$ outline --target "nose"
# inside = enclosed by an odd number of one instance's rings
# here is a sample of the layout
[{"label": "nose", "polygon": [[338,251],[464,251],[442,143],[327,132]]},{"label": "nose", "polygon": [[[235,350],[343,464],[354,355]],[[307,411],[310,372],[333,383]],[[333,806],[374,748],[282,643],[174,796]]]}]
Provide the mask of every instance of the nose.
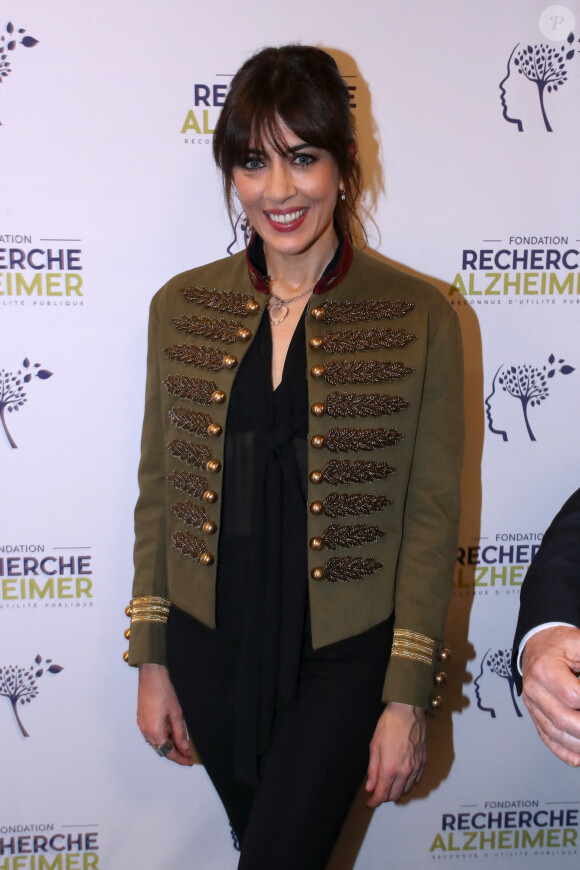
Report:
[{"label": "nose", "polygon": [[296,194],[296,187],[292,171],[286,160],[277,155],[275,159],[272,160],[267,177],[266,190],[266,196],[274,202],[282,203]]}]

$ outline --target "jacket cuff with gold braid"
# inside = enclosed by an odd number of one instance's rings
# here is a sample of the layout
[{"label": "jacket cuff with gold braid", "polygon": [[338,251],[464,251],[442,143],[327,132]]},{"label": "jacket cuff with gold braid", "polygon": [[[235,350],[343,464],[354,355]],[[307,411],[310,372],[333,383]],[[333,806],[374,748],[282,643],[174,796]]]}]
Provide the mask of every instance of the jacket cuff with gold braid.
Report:
[{"label": "jacket cuff with gold braid", "polygon": [[144,596],[132,598],[125,612],[131,619],[130,626],[124,633],[125,638],[130,641],[130,649],[124,655],[124,660],[133,666],[144,663],[166,664],[166,625],[172,602],[165,598],[157,596]]},{"label": "jacket cuff with gold braid", "polygon": [[451,651],[442,643],[417,632],[405,629],[397,628],[394,632],[393,643],[383,696],[385,700],[395,700],[399,702],[421,707],[433,713],[438,712],[443,706],[443,700],[438,691],[447,683],[447,675],[441,668],[451,660]]}]

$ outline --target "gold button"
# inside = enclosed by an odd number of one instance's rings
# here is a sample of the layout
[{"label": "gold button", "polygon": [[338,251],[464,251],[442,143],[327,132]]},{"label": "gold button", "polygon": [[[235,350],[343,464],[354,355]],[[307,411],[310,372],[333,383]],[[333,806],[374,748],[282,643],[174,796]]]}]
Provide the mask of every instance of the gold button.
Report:
[{"label": "gold button", "polygon": [[311,571],[311,575],[314,580],[319,581],[323,580],[325,575],[325,571],[324,567],[316,567]]},{"label": "gold button", "polygon": [[319,470],[315,470],[310,473],[309,477],[310,481],[314,484],[318,484],[322,481],[323,475],[321,471]]},{"label": "gold button", "polygon": [[321,435],[314,435],[311,440],[312,447],[319,449],[324,447],[326,441],[325,436]]},{"label": "gold button", "polygon": [[449,648],[445,647],[440,651],[439,656],[440,661],[445,663],[451,661],[452,657],[452,653]]},{"label": "gold button", "polygon": [[203,552],[199,558],[199,563],[205,566],[209,566],[213,564],[214,558],[212,554],[208,552]]},{"label": "gold button", "polygon": [[221,465],[219,461],[215,460],[209,460],[206,464],[206,470],[211,473],[218,473],[221,469]]},{"label": "gold button", "polygon": [[437,673],[434,679],[435,684],[439,687],[444,687],[447,682],[447,676],[445,672],[441,671],[441,672]]},{"label": "gold button", "polygon": [[325,314],[325,309],[322,307],[317,307],[311,310],[311,314],[314,319],[318,321],[324,320]]},{"label": "gold button", "polygon": [[325,374],[325,367],[321,365],[316,365],[311,368],[311,373],[312,377],[317,378],[322,378]]},{"label": "gold button", "polygon": [[237,365],[237,358],[232,355],[228,355],[223,358],[223,364],[226,368],[231,369],[235,368]]},{"label": "gold button", "polygon": [[309,343],[311,348],[315,350],[319,350],[323,345],[323,339],[320,337],[313,337],[310,341]]},{"label": "gold button", "polygon": [[252,334],[250,330],[244,327],[240,327],[237,331],[237,336],[240,341],[246,342],[251,338]]},{"label": "gold button", "polygon": [[128,662],[129,658],[129,651],[125,651],[123,654],[123,660],[124,662]]},{"label": "gold button", "polygon": [[208,490],[204,492],[203,496],[203,500],[208,503],[215,503],[218,497],[216,492],[211,490]]},{"label": "gold button", "polygon": [[127,617],[131,617],[132,612],[131,605],[127,605],[127,606],[125,609],[125,614]]},{"label": "gold button", "polygon": [[202,531],[207,534],[214,534],[217,528],[216,524],[212,521],[205,521],[202,526]]},{"label": "gold button", "polygon": [[323,416],[326,412],[326,406],[322,403],[316,403],[311,406],[311,411],[314,416],[319,417]]},{"label": "gold button", "polygon": [[[250,299],[246,304],[245,308],[247,312],[253,314],[258,311],[260,307],[258,302],[254,299]],[[254,278],[253,274],[251,278]]]},{"label": "gold button", "polygon": [[208,427],[207,431],[209,436],[216,437],[222,434],[222,428],[220,424],[216,423],[211,423]]},{"label": "gold button", "polygon": [[226,400],[226,395],[224,391],[220,390],[215,390],[212,394],[211,398],[213,403],[217,404],[221,404]]},{"label": "gold button", "polygon": [[312,514],[318,515],[324,513],[324,506],[323,502],[315,501],[310,504],[310,510]]},{"label": "gold button", "polygon": [[310,540],[310,547],[315,550],[319,551],[324,548],[324,542],[322,538],[318,537],[315,537]]},{"label": "gold button", "polygon": [[131,630],[132,629],[128,628],[124,631],[124,638],[128,640],[130,638]]},{"label": "gold button", "polygon": [[431,699],[430,705],[433,711],[438,712],[443,708],[444,704],[443,700],[440,696],[436,696]]}]

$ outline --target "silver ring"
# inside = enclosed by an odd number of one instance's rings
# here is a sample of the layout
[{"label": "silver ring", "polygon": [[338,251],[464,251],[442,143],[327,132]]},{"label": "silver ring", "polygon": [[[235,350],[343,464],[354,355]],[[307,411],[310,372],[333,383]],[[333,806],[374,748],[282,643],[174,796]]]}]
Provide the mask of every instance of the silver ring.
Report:
[{"label": "silver ring", "polygon": [[173,749],[173,743],[170,739],[163,744],[159,745],[153,747],[157,754],[161,757],[167,757]]}]

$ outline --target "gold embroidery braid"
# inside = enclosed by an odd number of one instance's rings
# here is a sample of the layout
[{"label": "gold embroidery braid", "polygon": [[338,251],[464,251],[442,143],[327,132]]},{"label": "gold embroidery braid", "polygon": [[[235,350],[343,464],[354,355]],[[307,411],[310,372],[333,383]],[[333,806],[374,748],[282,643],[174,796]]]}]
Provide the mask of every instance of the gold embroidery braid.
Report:
[{"label": "gold embroidery braid", "polygon": [[328,495],[322,502],[322,513],[330,518],[367,515],[380,511],[391,505],[391,501],[385,496],[357,493],[349,494],[336,492]]},{"label": "gold embroidery braid", "polygon": [[378,462],[362,460],[356,461],[346,461],[330,460],[322,470],[322,480],[332,485],[359,483],[376,480],[386,479],[395,472],[395,468],[384,462]]},{"label": "gold embroidery braid", "polygon": [[166,623],[171,605],[170,601],[162,597],[154,596],[144,596],[131,599],[128,612],[131,619],[131,624],[141,622],[153,622]]},{"label": "gold embroidery braid", "polygon": [[221,371],[224,367],[224,357],[223,353],[220,349],[207,346],[202,346],[198,347],[193,345],[183,344],[166,347],[164,351],[169,360],[209,370],[215,372]]},{"label": "gold embroidery braid", "polygon": [[189,442],[180,440],[173,440],[166,445],[173,456],[200,469],[205,469],[207,463],[211,458],[211,452],[207,447]]},{"label": "gold embroidery braid", "polygon": [[324,437],[322,446],[331,452],[351,452],[368,451],[396,445],[404,436],[395,429],[374,428],[364,429],[335,428],[328,431]]},{"label": "gold embroidery braid", "polygon": [[326,412],[330,417],[378,417],[384,415],[390,415],[398,413],[409,407],[409,402],[400,396],[395,396],[376,394],[336,393],[329,394],[325,402]]},{"label": "gold embroidery braid", "polygon": [[177,518],[199,530],[202,530],[203,525],[209,521],[209,517],[203,508],[190,502],[177,502],[169,506]]},{"label": "gold embroidery braid", "polygon": [[327,332],[321,336],[321,346],[328,353],[352,353],[386,348],[391,349],[405,347],[416,339],[415,335],[405,330],[381,329],[372,328],[364,330],[350,330]]},{"label": "gold embroidery braid", "polygon": [[203,498],[205,493],[209,490],[209,485],[206,479],[198,475],[183,471],[174,470],[167,475],[167,479],[171,483],[173,487],[194,497],[199,499]]},{"label": "gold embroidery braid", "polygon": [[372,558],[332,557],[325,565],[323,569],[323,578],[329,582],[333,583],[350,582],[356,582],[361,580],[366,576],[373,574],[378,570],[383,567],[382,563]]},{"label": "gold embroidery braid", "polygon": [[212,289],[202,286],[195,286],[188,288],[184,288],[180,291],[184,299],[188,302],[197,304],[203,307],[229,313],[237,316],[244,317],[251,313],[248,309],[248,304],[255,303],[255,298],[250,294],[235,293],[233,291]]},{"label": "gold embroidery braid", "polygon": [[399,300],[384,300],[369,299],[361,301],[331,301],[325,302],[321,309],[324,313],[317,318],[327,323],[352,323],[373,320],[401,318],[406,315],[415,308],[415,303]]},{"label": "gold embroidery braid", "polygon": [[435,643],[434,640],[422,634],[408,630],[402,629],[395,629],[391,655],[423,663],[431,666],[432,662]]},{"label": "gold embroidery braid", "polygon": [[170,409],[169,416],[171,423],[176,427],[202,438],[208,438],[208,427],[213,422],[209,415],[179,407]]},{"label": "gold embroidery braid", "polygon": [[373,542],[384,536],[385,532],[376,526],[368,526],[363,524],[351,525],[353,526],[333,524],[325,529],[320,539],[321,545],[316,549],[321,549],[326,548],[330,550],[335,550],[339,548],[353,548],[362,546]]},{"label": "gold embroidery braid", "polygon": [[184,316],[173,318],[172,323],[176,330],[185,334],[197,336],[229,343],[233,343],[239,340],[238,330],[241,330],[241,323],[224,319],[212,319],[208,317],[197,317],[193,315],[184,315]]},{"label": "gold embroidery braid", "polygon": [[217,389],[217,384],[212,381],[179,375],[171,375],[166,378],[163,383],[169,394],[181,398],[187,399],[202,405],[212,405],[212,396]]},{"label": "gold embroidery braid", "polygon": [[206,552],[205,543],[188,532],[177,531],[172,536],[173,546],[184,555],[197,560]]},{"label": "gold embroidery braid", "polygon": [[388,382],[405,379],[409,375],[413,373],[414,369],[398,362],[353,360],[341,362],[337,361],[329,362],[324,365],[324,379],[331,385],[362,384]]}]

